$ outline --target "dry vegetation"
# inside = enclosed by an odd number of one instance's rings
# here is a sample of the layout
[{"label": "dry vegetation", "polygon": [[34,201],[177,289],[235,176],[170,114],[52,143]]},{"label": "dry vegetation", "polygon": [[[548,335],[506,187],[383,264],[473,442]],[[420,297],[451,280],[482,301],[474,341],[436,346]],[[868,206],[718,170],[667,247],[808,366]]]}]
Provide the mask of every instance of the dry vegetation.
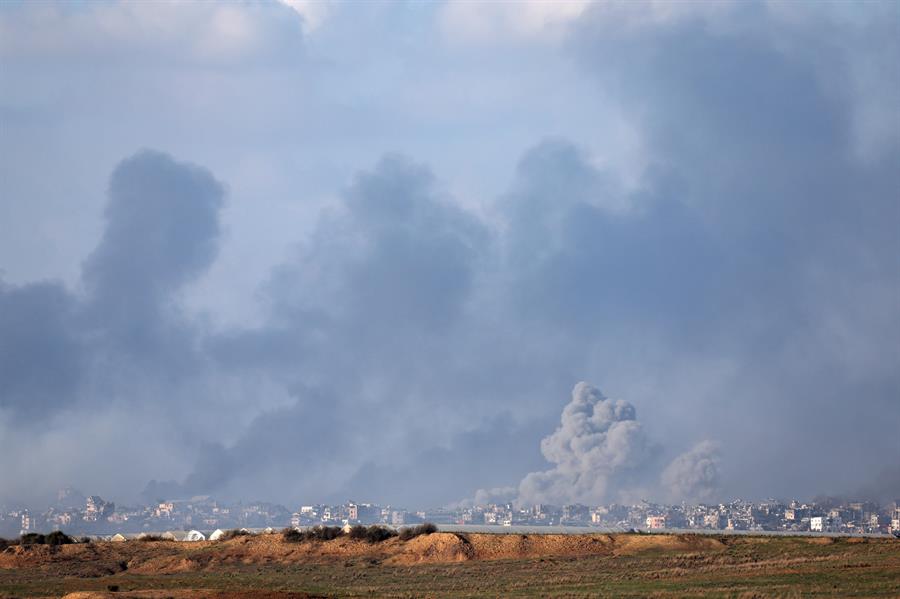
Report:
[{"label": "dry vegetation", "polygon": [[96,597],[232,597],[285,598],[333,596],[430,597],[519,596],[584,597],[588,596],[675,597],[900,597],[900,542],[894,540],[629,534],[541,535],[428,533],[383,538],[361,530],[327,539],[331,533],[290,540],[282,534],[236,536],[226,541],[191,543],[167,541],[11,546],[0,552],[0,597],[71,595],[70,599]]}]

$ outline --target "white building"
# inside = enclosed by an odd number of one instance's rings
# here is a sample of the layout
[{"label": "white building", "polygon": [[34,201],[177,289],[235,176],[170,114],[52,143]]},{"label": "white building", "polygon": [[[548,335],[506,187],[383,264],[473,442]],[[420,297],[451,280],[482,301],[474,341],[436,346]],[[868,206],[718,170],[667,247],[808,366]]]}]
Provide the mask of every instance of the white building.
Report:
[{"label": "white building", "polygon": [[810,518],[810,531],[815,532],[840,532],[842,527],[842,521],[840,517],[815,516]]}]

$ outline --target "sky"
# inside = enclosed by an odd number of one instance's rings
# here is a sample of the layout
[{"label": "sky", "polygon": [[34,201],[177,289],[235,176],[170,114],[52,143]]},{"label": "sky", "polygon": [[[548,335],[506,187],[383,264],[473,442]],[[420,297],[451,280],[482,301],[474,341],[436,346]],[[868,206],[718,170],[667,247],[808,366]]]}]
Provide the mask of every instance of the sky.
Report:
[{"label": "sky", "polygon": [[889,500],[900,496],[900,4],[893,2],[374,2],[97,2],[7,2],[0,4],[0,442],[0,501],[45,502],[65,485],[123,503],[198,495],[295,503],[355,500],[421,507],[505,500],[556,504],[853,495]]}]

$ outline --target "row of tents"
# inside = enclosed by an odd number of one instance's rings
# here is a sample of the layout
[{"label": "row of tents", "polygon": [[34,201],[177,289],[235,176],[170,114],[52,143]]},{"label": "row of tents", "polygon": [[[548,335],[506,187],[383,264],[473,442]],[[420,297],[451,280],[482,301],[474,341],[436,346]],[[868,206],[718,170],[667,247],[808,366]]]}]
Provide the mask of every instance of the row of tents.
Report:
[{"label": "row of tents", "polygon": [[[117,533],[113,535],[105,536],[101,535],[90,537],[96,540],[119,542],[134,540],[138,540],[150,537],[159,537],[165,540],[169,540],[182,542],[213,541],[221,540],[229,530],[217,529],[213,531],[204,533],[198,530],[190,530],[186,531],[180,530],[168,531],[160,533],[151,533],[147,532],[137,533]],[[239,529],[242,534],[265,534],[277,532],[272,527],[262,529],[251,529],[243,528]]]}]

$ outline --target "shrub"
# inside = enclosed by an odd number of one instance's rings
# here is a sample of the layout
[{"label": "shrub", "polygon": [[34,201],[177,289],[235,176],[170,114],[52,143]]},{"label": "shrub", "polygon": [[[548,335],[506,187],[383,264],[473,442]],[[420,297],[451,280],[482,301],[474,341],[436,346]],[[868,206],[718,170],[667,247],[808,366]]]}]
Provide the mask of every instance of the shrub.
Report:
[{"label": "shrub", "polygon": [[34,545],[47,545],[56,546],[75,543],[75,539],[60,531],[54,531],[46,535],[38,533],[29,533],[21,535],[19,542],[23,546]]},{"label": "shrub", "polygon": [[302,532],[294,528],[291,527],[283,529],[282,534],[284,541],[297,543],[306,540],[305,533]]},{"label": "shrub", "polygon": [[46,540],[45,535],[38,533],[29,533],[21,535],[20,540],[20,544],[24,546],[33,545],[41,545],[45,544]]},{"label": "shrub", "polygon": [[430,522],[426,522],[416,527],[417,534],[422,535],[427,535],[437,533],[438,529],[436,525]]},{"label": "shrub", "polygon": [[140,537],[137,539],[143,542],[156,542],[166,540],[162,536],[158,535],[148,534]]},{"label": "shrub", "polygon": [[322,525],[309,528],[302,532],[297,532],[300,536],[300,540],[317,541],[329,541],[344,535],[343,531],[340,527],[334,526],[320,526]]},{"label": "shrub", "polygon": [[48,545],[58,546],[59,545],[71,544],[75,542],[73,538],[60,531],[54,531],[45,536],[45,543]]},{"label": "shrub", "polygon": [[341,527],[333,526],[317,526],[307,530],[307,534],[311,534],[311,538],[315,540],[330,541],[343,535],[343,531]]},{"label": "shrub", "polygon": [[374,525],[365,529],[365,539],[370,543],[379,543],[389,539],[398,535],[397,531],[378,525]]},{"label": "shrub", "polygon": [[401,529],[399,535],[401,540],[408,541],[418,536],[431,534],[437,532],[437,527],[431,523],[424,523],[413,527],[406,527]]},{"label": "shrub", "polygon": [[356,525],[350,528],[349,537],[356,540],[364,540],[370,543],[378,543],[398,535],[397,532],[384,526],[374,525],[367,527],[360,525]]},{"label": "shrub", "polygon": [[340,526],[320,526],[309,528],[304,531],[299,531],[293,528],[284,529],[283,534],[285,540],[289,542],[316,541],[329,541],[346,535],[355,540],[364,540],[370,543],[380,543],[399,534],[392,529],[379,525],[366,526],[358,525],[352,526],[346,534]]},{"label": "shrub", "polygon": [[229,540],[241,536],[245,536],[250,535],[249,531],[241,529],[230,529],[232,530],[225,531],[220,540]]},{"label": "shrub", "polygon": [[4,550],[8,547],[12,545],[17,545],[19,541],[15,540],[11,540],[0,537],[0,551]]}]

